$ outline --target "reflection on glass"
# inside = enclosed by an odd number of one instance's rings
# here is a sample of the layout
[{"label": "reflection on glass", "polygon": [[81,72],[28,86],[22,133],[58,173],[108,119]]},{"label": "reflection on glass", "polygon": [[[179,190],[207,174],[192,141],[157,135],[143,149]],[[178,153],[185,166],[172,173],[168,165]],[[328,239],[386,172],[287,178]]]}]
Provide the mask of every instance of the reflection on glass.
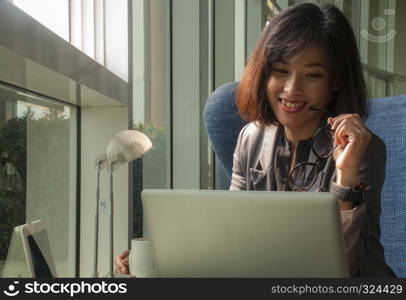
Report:
[{"label": "reflection on glass", "polygon": [[39,219],[47,220],[49,227],[48,231],[52,252],[56,263],[57,273],[61,276],[74,276],[75,223],[76,181],[76,111],[74,107],[65,105],[12,88],[5,85],[0,85],[0,273],[9,248],[12,231],[15,226]]},{"label": "reflection on glass", "polygon": [[323,4],[331,3],[335,5],[342,11],[349,21],[353,29],[356,38],[358,42],[361,61],[364,65],[365,75],[371,98],[378,98],[402,94],[406,94],[406,60],[399,59],[406,50],[406,45],[405,40],[406,34],[406,20],[405,16],[406,6],[406,1],[395,0],[391,1],[371,0],[356,1],[350,0],[342,0],[338,1],[328,0],[264,0],[270,8],[274,4],[280,8],[284,9],[293,4],[306,2],[315,2]]},{"label": "reflection on glass", "polygon": [[135,125],[134,129],[142,132],[149,137],[153,146],[151,150],[144,155],[142,159],[136,159],[134,166],[134,172],[135,176],[134,181],[134,193],[135,197],[133,219],[133,237],[143,237],[143,220],[141,200],[139,196],[142,190],[142,189],[153,188],[168,188],[167,183],[167,169],[168,165],[167,160],[167,138],[166,129],[163,125],[147,124],[138,123],[140,124]]}]

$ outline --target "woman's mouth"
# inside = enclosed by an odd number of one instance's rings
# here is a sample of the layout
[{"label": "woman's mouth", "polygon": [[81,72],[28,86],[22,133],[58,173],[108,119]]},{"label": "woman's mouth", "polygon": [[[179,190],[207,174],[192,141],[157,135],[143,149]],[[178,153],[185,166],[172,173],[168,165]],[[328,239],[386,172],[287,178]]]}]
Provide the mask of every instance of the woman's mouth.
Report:
[{"label": "woman's mouth", "polygon": [[283,98],[279,98],[279,100],[281,103],[282,104],[281,107],[284,111],[289,112],[298,112],[302,110],[303,110],[307,103],[308,102],[295,100],[290,100]]}]

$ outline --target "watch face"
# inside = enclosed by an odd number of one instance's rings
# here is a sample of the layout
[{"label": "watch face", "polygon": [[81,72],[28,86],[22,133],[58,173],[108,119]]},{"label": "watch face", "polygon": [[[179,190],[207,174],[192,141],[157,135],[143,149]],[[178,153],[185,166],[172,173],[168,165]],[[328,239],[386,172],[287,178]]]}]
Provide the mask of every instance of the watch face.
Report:
[{"label": "watch face", "polygon": [[345,196],[346,195],[340,194],[338,196],[337,194],[337,199],[341,201],[348,201]]}]

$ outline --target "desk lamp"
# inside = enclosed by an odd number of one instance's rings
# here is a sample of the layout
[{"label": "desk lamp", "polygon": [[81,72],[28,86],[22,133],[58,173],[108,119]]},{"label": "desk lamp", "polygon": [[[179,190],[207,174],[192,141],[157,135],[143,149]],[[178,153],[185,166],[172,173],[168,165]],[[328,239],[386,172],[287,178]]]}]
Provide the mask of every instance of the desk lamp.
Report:
[{"label": "desk lamp", "polygon": [[113,188],[113,172],[123,165],[132,161],[138,158],[151,149],[152,144],[149,138],[141,132],[134,130],[126,130],[117,133],[109,143],[107,147],[106,154],[99,156],[96,160],[97,180],[96,203],[95,230],[94,264],[92,277],[98,277],[98,237],[100,194],[99,188],[100,176],[100,171],[106,167],[110,175],[110,208],[109,231],[109,245],[110,243],[109,256],[111,260],[109,266],[108,278],[113,276],[113,263],[114,259],[113,252],[114,235],[113,226],[114,215]]}]

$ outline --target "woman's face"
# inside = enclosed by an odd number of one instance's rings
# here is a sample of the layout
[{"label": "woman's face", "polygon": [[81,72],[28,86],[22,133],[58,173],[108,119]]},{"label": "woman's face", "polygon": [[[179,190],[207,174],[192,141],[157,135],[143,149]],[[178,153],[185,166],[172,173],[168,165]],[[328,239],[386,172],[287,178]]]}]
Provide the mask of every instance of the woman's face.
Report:
[{"label": "woman's face", "polygon": [[310,137],[319,125],[320,119],[323,113],[309,110],[309,107],[322,108],[327,108],[331,93],[331,76],[326,55],[320,46],[314,45],[308,48],[302,53],[286,61],[273,62],[271,74],[267,84],[267,94],[270,105],[277,119],[287,130],[305,138]]}]

